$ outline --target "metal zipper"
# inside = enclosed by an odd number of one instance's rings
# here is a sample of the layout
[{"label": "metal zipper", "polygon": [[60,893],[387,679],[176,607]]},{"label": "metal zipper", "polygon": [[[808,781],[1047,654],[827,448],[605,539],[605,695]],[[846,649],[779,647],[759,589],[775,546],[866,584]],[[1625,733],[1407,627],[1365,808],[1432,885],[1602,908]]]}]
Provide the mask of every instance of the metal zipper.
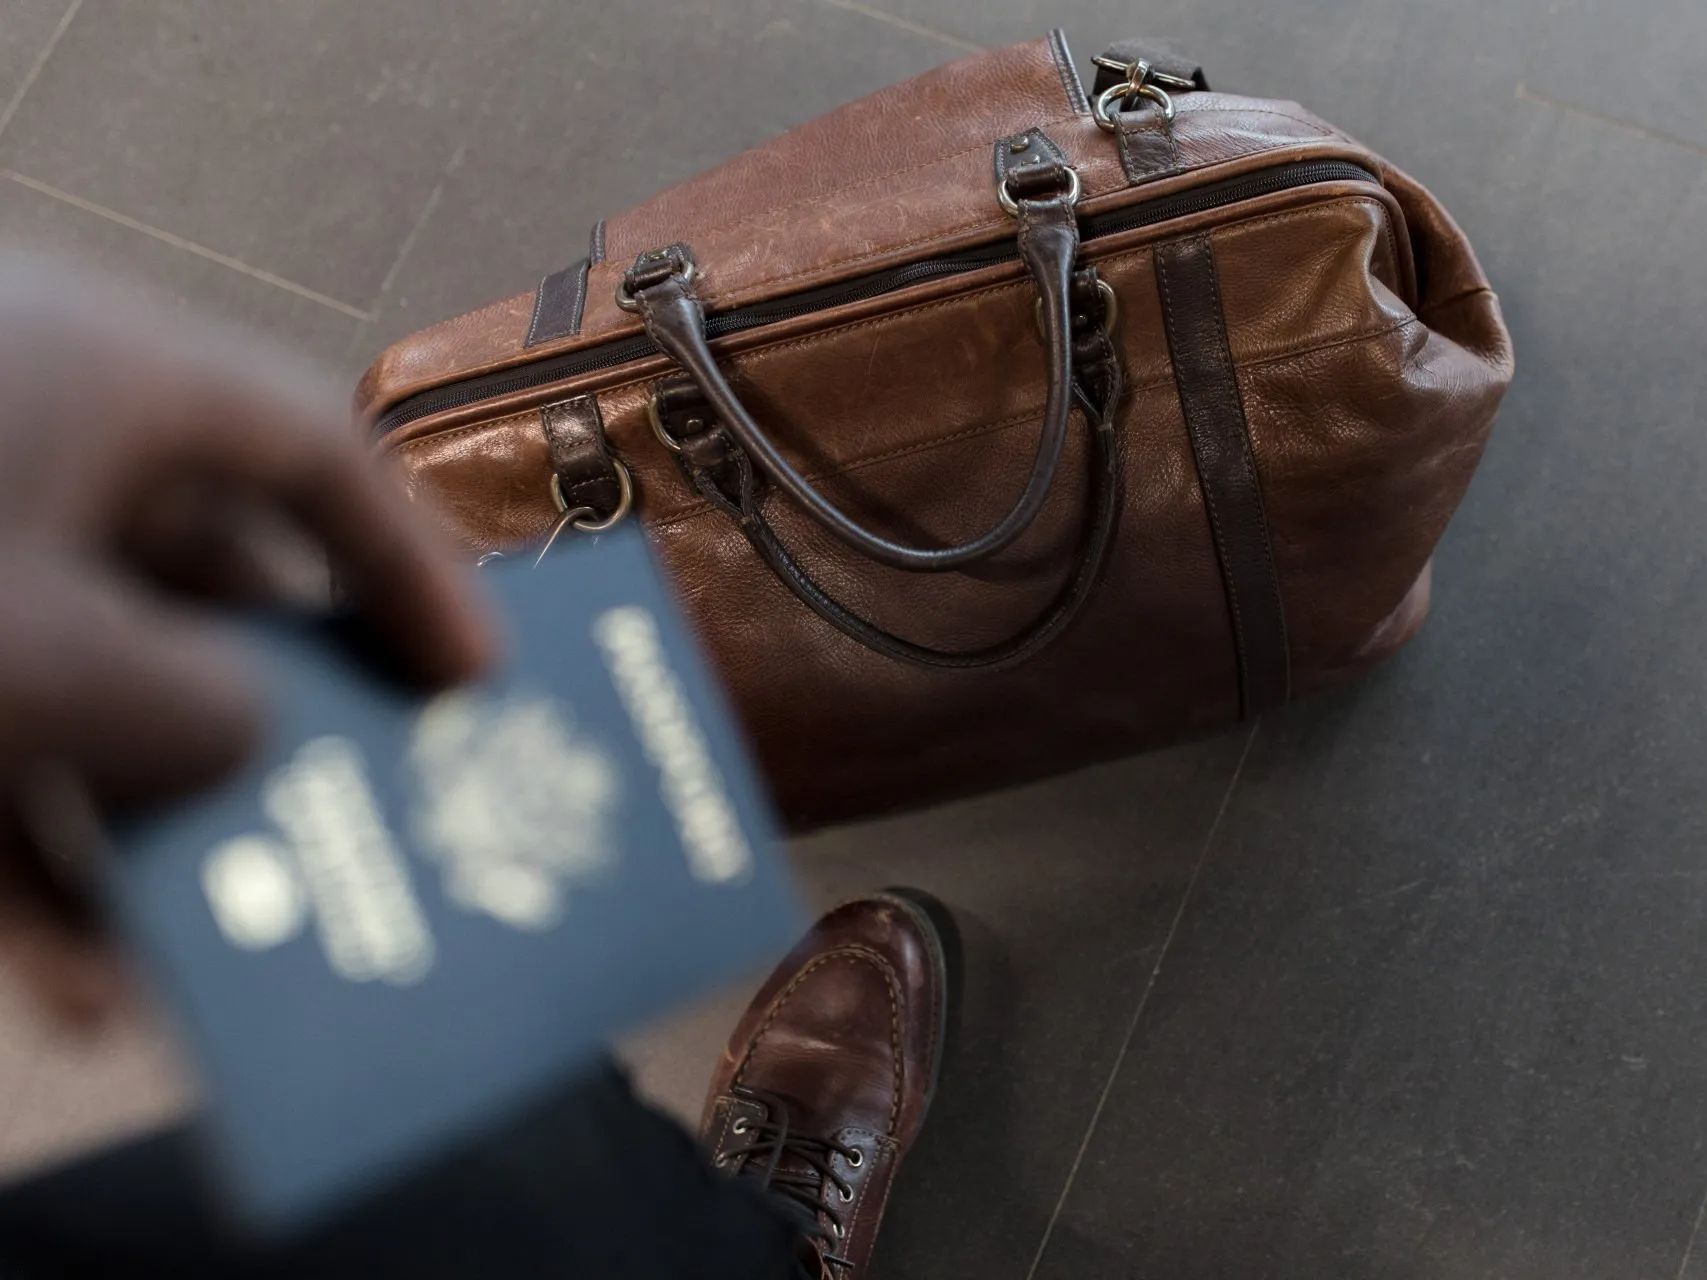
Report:
[{"label": "metal zipper", "polygon": [[[709,316],[706,322],[707,336],[718,338],[887,294],[922,282],[970,272],[1018,259],[1017,247],[1009,240],[984,247],[876,272],[852,280]],[[523,366],[469,378],[408,396],[379,417],[373,431],[377,438],[422,417],[535,388],[586,373],[611,368],[658,354],[659,348],[646,335],[635,335],[597,347],[546,358]],[[1375,174],[1351,161],[1327,160],[1290,163],[1080,220],[1081,240],[1090,241],[1302,186],[1341,181],[1379,182]]]}]

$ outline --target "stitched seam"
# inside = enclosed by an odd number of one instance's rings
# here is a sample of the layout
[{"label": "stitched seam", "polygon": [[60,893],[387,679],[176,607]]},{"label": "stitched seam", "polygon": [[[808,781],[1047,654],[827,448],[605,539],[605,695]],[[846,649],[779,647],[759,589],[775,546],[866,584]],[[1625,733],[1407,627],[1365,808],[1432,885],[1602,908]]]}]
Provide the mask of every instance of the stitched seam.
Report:
[{"label": "stitched seam", "polygon": [[[1326,343],[1284,348],[1261,356],[1248,358],[1237,367],[1247,369],[1262,367],[1369,341],[1421,324],[1421,320],[1414,315],[1389,325]],[[807,478],[815,480],[832,478],[846,469],[859,467],[916,452],[921,452],[983,431],[1000,429],[1035,416],[1040,410],[985,426],[962,429],[941,437],[935,437],[882,454],[857,458],[840,470],[814,473]],[[543,409],[543,405],[507,414],[503,417],[475,422],[413,439],[397,445],[393,451],[402,454],[477,432],[517,424]],[[1134,394],[1170,384],[1174,379],[1171,372],[1146,381],[1127,384],[1127,394]],[[658,379],[655,374],[606,388],[594,394],[604,396]],[[672,523],[678,518],[672,515],[658,525]],[[762,354],[771,349],[760,348],[748,354]],[[1471,291],[1493,293],[1490,288]]]},{"label": "stitched seam", "polygon": [[605,256],[605,221],[602,217],[596,221],[592,230],[589,251],[589,267],[603,263]]},{"label": "stitched seam", "polygon": [[1226,374],[1231,383],[1239,420],[1236,426],[1242,442],[1241,461],[1256,501],[1261,548],[1261,559],[1266,572],[1268,590],[1279,618],[1284,698],[1289,690],[1289,642],[1286,634],[1284,608],[1279,590],[1277,570],[1273,559],[1268,520],[1262,498],[1261,483],[1254,464],[1254,447],[1250,439],[1248,420],[1237,376],[1237,365],[1232,356],[1225,324],[1225,316],[1218,281],[1218,270],[1211,242],[1207,236],[1203,239],[1208,257],[1210,290],[1214,308],[1217,344],[1225,363]]},{"label": "stitched seam", "polygon": [[[1290,349],[1245,362],[1237,367],[1248,370],[1267,367],[1373,341],[1418,325],[1420,321],[1413,317],[1360,335],[1312,346]],[[1038,416],[1040,410],[983,427],[966,429],[851,463],[844,470],[854,470],[909,454],[926,452],[968,436],[1010,429]],[[649,528],[662,529],[690,522],[715,512],[709,502],[697,501],[666,517],[648,523]],[[1144,382],[1129,384],[1125,395],[1136,395],[1177,383],[1171,372]],[[843,470],[812,473],[808,478],[816,482],[842,475]],[[494,422],[471,425],[446,434],[451,435],[498,425]],[[427,443],[425,439],[403,447]]]},{"label": "stitched seam", "polygon": [[[995,218],[985,218],[924,237],[824,263],[779,276],[769,277],[744,283],[740,288],[745,292],[787,283],[803,277],[818,275],[840,267],[887,256],[939,241],[953,238],[978,230],[1000,227],[1004,224]],[[1104,190],[1088,192],[1081,199],[1090,200],[1129,189],[1129,183],[1122,186],[1112,186]],[[1294,145],[1300,140],[1293,139],[1286,142],[1247,153],[1252,156],[1264,154]]]},{"label": "stitched seam", "polygon": [[[893,1186],[895,1172],[900,1162],[898,1152],[883,1135],[871,1135],[875,1138],[873,1161],[874,1166],[880,1150],[888,1162],[887,1174],[882,1183],[882,1195],[877,1204],[875,1221],[880,1222]],[[862,1180],[859,1191],[847,1215],[849,1226],[848,1234],[852,1234],[852,1225],[859,1221],[859,1216],[864,1207],[868,1193],[877,1180],[874,1176]],[[873,1176],[878,1171],[873,1167]],[[868,1246],[865,1251],[868,1255],[870,1251]]]},{"label": "stitched seam", "polygon": [[[965,439],[999,432],[1028,424],[1038,419],[1042,411],[1035,410],[994,422],[966,428],[941,436],[892,449],[879,454],[859,457],[833,470],[809,473],[805,479],[815,483],[857,472],[866,468],[909,455],[926,452]],[[672,515],[652,523],[652,528],[662,528],[696,517],[712,507],[709,502],[699,501]]]},{"label": "stitched seam", "polygon": [[[982,151],[988,142],[946,152],[898,169],[886,170],[861,180],[819,195],[771,207],[745,216],[735,221],[721,224],[695,232],[696,238],[704,241],[728,231],[732,231],[773,216],[833,201],[863,187],[877,185],[934,165]],[[1058,116],[1029,127],[1042,128],[1078,118],[1076,112],[1065,116]]]},{"label": "stitched seam", "polygon": [[[1027,287],[1029,281],[1023,278],[987,285],[932,302],[830,327],[810,334],[753,347],[737,357],[749,368],[774,354],[803,349],[834,337],[890,322],[898,318],[921,315],[975,299]],[[1360,204],[1386,215],[1386,207],[1378,198],[1366,196],[1341,196],[1303,207],[1217,226],[1216,232],[1252,229],[1293,221],[1315,214],[1322,206],[1335,203]],[[1245,361],[1247,367],[1377,337],[1416,322],[1421,317],[1414,317],[1380,329],[1317,346],[1282,349]],[[425,435],[396,446],[401,453],[433,441],[452,439],[468,431],[493,426],[537,410],[529,409],[496,419]],[[1110,266],[1134,260],[1147,254],[1154,255],[1170,241],[1160,240],[1141,244],[1097,261],[1098,266]],[[657,374],[645,374],[606,387],[594,394],[605,396],[660,379]],[[1172,378],[1162,378],[1132,385],[1129,390],[1143,390],[1164,384]],[[1470,292],[1493,292],[1490,288],[1479,286]],[[1459,300],[1453,297],[1435,306],[1443,306]]]},{"label": "stitched seam", "polygon": [[[944,153],[899,169],[890,170],[817,196],[771,207],[736,220],[696,232],[696,239],[707,240],[726,231],[732,231],[771,216],[833,201],[863,187],[879,184],[945,161],[976,153],[983,148],[981,144]],[[1210,105],[1185,109],[1203,112],[1233,112],[1245,115],[1262,114],[1290,120],[1317,131],[1316,137],[1344,137],[1332,132],[1323,132],[1324,124],[1270,109]],[[1058,116],[1029,127],[1042,128],[1080,118],[1083,112],[1075,111],[1066,116]],[[1248,153],[1253,155],[1280,148],[1271,147]],[[1300,140],[1294,138],[1281,146],[1292,145]],[[1086,198],[1107,193],[1097,192]]]},{"label": "stitched seam", "polygon": [[[1131,185],[1180,171],[1182,162],[1177,143],[1169,123],[1159,110],[1155,114],[1157,119],[1151,120],[1149,111],[1140,125],[1129,129],[1123,125],[1116,129],[1116,137],[1123,170]],[[1131,149],[1131,139],[1141,131],[1147,133],[1159,132],[1167,148],[1168,160],[1164,168],[1142,169]]]},{"label": "stitched seam", "polygon": [[[1382,227],[1384,240],[1390,257],[1390,263],[1396,283],[1402,289],[1404,285],[1402,264],[1399,254],[1391,217],[1387,215],[1387,210],[1383,207]],[[1411,285],[1415,288],[1414,277]]]},{"label": "stitched seam", "polygon": [[723,1108],[722,1123],[713,1145],[713,1152],[720,1154],[725,1150],[731,1135],[730,1131],[735,1115],[737,1100],[730,1097],[729,1104]]},{"label": "stitched seam", "polygon": [[749,1042],[731,1082],[733,1086],[741,1083],[754,1053],[792,994],[812,972],[838,959],[862,959],[872,964],[884,979],[890,1007],[892,1060],[897,1080],[891,1085],[892,1101],[890,1119],[891,1133],[897,1127],[904,1068],[900,1052],[899,987],[890,965],[881,955],[864,946],[847,945],[814,959],[803,968],[773,1000],[766,1017]]},{"label": "stitched seam", "polygon": [[[1200,486],[1223,576],[1224,591],[1233,619],[1234,643],[1242,697],[1248,695],[1248,675],[1243,623],[1229,555],[1226,546],[1211,484],[1207,476],[1202,475],[1200,462]],[[1172,297],[1164,255],[1158,254],[1156,259],[1158,280],[1163,297],[1170,338],[1175,329]],[[1182,417],[1186,423],[1194,455],[1197,451],[1197,432],[1192,426],[1194,414],[1188,404],[1183,386],[1178,386],[1180,376],[1179,361],[1175,358],[1175,378]]]},{"label": "stitched seam", "polygon": [[545,295],[546,285],[550,278],[550,273],[542,277],[540,282],[536,289],[536,298],[528,333],[523,347],[530,347],[536,344],[538,340],[537,333],[539,321]]},{"label": "stitched seam", "polygon": [[[1283,349],[1244,361],[1239,367],[1245,369],[1264,367],[1378,339],[1423,323],[1413,316],[1380,328],[1330,342]],[[543,405],[493,419],[472,423],[401,443],[394,451],[401,454],[477,432],[518,424],[531,415],[540,413]],[[998,430],[1036,416],[1035,412],[986,426],[963,429],[942,437],[935,437],[882,454],[859,458],[842,469],[856,468],[912,453],[920,452],[989,430]],[[1127,394],[1136,394],[1174,383],[1172,372],[1149,380],[1128,384]],[[594,393],[600,395],[622,390],[653,379],[642,378]],[[823,480],[842,474],[841,470],[812,473],[808,479]],[[679,516],[669,516],[652,527],[660,527],[677,521]],[[1492,293],[1491,288],[1477,291]]]},{"label": "stitched seam", "polygon": [[[1192,114],[1228,113],[1242,115],[1267,115],[1301,124],[1316,131],[1314,136],[1338,138],[1349,142],[1353,141],[1324,121],[1307,119],[1303,117],[1272,109],[1222,105],[1217,103],[1205,104],[1188,96],[1178,103],[1177,109]],[[1293,142],[1302,141],[1295,138]]]},{"label": "stitched seam", "polygon": [[1089,111],[1089,105],[1065,44],[1065,37],[1061,27],[1050,30],[1048,42],[1052,58],[1054,62],[1070,107],[1076,115],[1082,115]]},{"label": "stitched seam", "polygon": [[576,273],[576,286],[574,298],[570,310],[570,327],[566,336],[577,335],[580,331],[590,270],[590,261],[581,266]]}]

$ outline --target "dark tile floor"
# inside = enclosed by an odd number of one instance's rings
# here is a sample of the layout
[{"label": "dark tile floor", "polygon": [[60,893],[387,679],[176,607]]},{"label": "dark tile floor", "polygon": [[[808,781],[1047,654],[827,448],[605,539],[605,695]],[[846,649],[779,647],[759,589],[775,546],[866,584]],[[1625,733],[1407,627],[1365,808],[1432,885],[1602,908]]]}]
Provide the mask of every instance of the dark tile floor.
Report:
[{"label": "dark tile floor", "polygon": [[[1001,795],[811,838],[795,848],[802,877],[819,899],[898,879],[929,887],[965,915],[972,973],[959,1056],[894,1207],[879,1274],[900,1277],[1707,1277],[1707,1013],[1707,662],[1707,434],[1707,13],[1693,0],[1654,0],[1638,18],[1592,0],[1153,0],[1141,17],[1108,0],[648,1],[618,6],[524,0],[0,0],[0,236],[73,254],[310,351],[347,378],[386,340],[461,308],[521,289],[571,253],[591,219],[845,99],[967,50],[1065,25],[1083,60],[1105,37],[1159,34],[1197,53],[1218,85],[1303,100],[1424,178],[1466,224],[1503,296],[1521,367],[1481,475],[1440,551],[1435,620],[1404,656],[1359,688],[1270,716],[1245,732]],[[51,1144],[39,1117],[92,1139],[123,1073],[10,1030],[0,1047],[0,1156],[16,1164]],[[631,1050],[650,1089],[691,1112],[738,995],[640,1037]],[[166,1110],[177,1094],[155,1063],[133,1077]]]}]

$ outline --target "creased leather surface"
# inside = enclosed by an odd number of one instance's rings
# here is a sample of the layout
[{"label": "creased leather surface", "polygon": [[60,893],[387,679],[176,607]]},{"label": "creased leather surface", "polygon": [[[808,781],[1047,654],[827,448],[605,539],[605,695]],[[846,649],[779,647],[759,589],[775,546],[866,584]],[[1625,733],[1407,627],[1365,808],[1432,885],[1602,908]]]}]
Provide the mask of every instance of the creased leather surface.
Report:
[{"label": "creased leather surface", "polygon": [[[693,494],[644,419],[649,385],[671,367],[662,359],[412,425],[389,442],[409,485],[473,552],[541,537],[554,517],[540,404],[582,392],[596,394],[613,451],[634,471],[640,516],[726,682],[789,818],[799,826],[979,789],[1198,734],[1237,719],[1239,692],[1226,595],[1170,359],[1154,259],[1157,244],[1208,237],[1283,604],[1293,696],[1366,670],[1413,634],[1427,610],[1429,557],[1475,468],[1513,363],[1497,302],[1460,230],[1421,186],[1291,105],[1196,92],[1179,96],[1178,141],[1189,170],[1112,199],[1133,199],[1305,155],[1361,156],[1383,179],[1288,192],[1084,246],[1121,300],[1117,345],[1130,387],[1118,416],[1124,511],[1102,584],[1068,632],[1018,669],[999,673],[919,670],[865,650],[816,618],[763,568],[741,535]],[[791,463],[861,521],[909,542],[964,540],[1008,508],[1035,452],[1045,382],[1030,290],[1014,263],[714,343],[733,386]],[[826,588],[876,622],[925,644],[970,649],[1010,633],[1051,597],[1066,569],[1085,503],[1084,430],[1075,423],[1057,482],[1037,524],[997,558],[967,574],[920,575],[882,568],[844,550],[774,495],[766,515]],[[991,146],[1052,102],[1067,120],[1046,126],[1092,192],[1127,191],[1116,141],[1071,113],[1046,41],[988,57],[1021,70],[1020,111],[965,123],[981,136],[964,179],[937,172],[939,201],[885,216],[884,235],[901,240],[944,228],[967,190],[992,201]],[[394,350],[367,389],[383,400],[399,373],[477,367],[521,341],[532,296],[436,327]],[[609,273],[645,238],[693,240],[710,297],[763,277],[760,255],[709,257],[693,235],[715,212],[668,195],[637,223],[611,220]],[[841,231],[827,222],[812,253],[834,255],[863,242],[858,218]],[[862,139],[819,134],[820,164],[870,153]],[[685,225],[663,228],[664,208],[679,208]],[[768,218],[767,193],[741,206]]]},{"label": "creased leather surface", "polygon": [[[997,138],[1043,128],[1081,174],[1087,210],[1129,194],[1119,152],[1066,83],[1049,38],[970,56],[864,98],[767,142],[606,222],[603,257],[590,268],[579,334],[528,347],[527,338],[537,299],[533,280],[523,293],[418,333],[382,354],[364,378],[357,396],[357,411],[370,419],[405,396],[452,379],[638,332],[639,322],[614,304],[614,288],[637,252],[677,241],[690,242],[703,270],[697,289],[713,310],[765,299],[1008,234],[1012,225],[996,201],[988,157]],[[1351,141],[1295,104],[1213,93],[1181,95],[1170,135],[1180,174],[1323,143],[1345,149]],[[1149,194],[1166,190],[1164,182],[1151,181]]]},{"label": "creased leather surface", "polygon": [[846,1200],[826,1181],[822,1200],[844,1230],[836,1251],[854,1264],[850,1280],[865,1273],[895,1171],[920,1132],[942,1051],[943,976],[925,934],[906,907],[884,894],[840,906],[821,919],[767,980],[735,1028],[714,1071],[701,1124],[701,1140],[715,1161],[739,1143],[730,1129],[742,1119],[761,1119],[764,1110],[739,1092],[754,1089],[786,1100],[792,1129],[841,1141],[861,1153],[858,1166],[836,1156],[836,1171],[851,1189]]}]

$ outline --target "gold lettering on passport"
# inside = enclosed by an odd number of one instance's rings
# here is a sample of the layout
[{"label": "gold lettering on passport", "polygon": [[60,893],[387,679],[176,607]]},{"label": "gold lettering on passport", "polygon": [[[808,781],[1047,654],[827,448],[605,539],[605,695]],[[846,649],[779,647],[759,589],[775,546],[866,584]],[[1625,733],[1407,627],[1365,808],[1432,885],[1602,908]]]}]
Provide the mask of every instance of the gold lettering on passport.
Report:
[{"label": "gold lettering on passport", "polygon": [[661,797],[676,826],[693,876],[708,883],[727,883],[748,875],[754,858],[680,682],[668,664],[654,617],[642,606],[630,605],[608,610],[595,619],[592,630],[644,751],[659,772]]},{"label": "gold lettering on passport", "polygon": [[520,691],[498,699],[474,692],[452,692],[433,700],[418,718],[408,752],[418,805],[412,821],[420,846],[441,864],[448,898],[517,929],[542,930],[557,923],[566,908],[569,888],[603,880],[619,860],[609,821],[621,796],[620,775],[605,751],[576,733],[569,708],[557,700]]},{"label": "gold lettering on passport", "polygon": [[416,982],[432,967],[434,940],[409,882],[405,864],[388,828],[368,779],[363,756],[352,741],[335,735],[304,742],[290,762],[272,773],[263,786],[263,806],[291,842],[310,898],[323,948],[334,971],[350,981],[382,980],[399,986]]},{"label": "gold lettering on passport", "polygon": [[202,865],[202,885],[219,929],[232,945],[248,950],[260,950],[279,945],[299,932],[306,918],[309,904],[289,847],[269,836],[246,834],[230,838],[213,848]]}]

